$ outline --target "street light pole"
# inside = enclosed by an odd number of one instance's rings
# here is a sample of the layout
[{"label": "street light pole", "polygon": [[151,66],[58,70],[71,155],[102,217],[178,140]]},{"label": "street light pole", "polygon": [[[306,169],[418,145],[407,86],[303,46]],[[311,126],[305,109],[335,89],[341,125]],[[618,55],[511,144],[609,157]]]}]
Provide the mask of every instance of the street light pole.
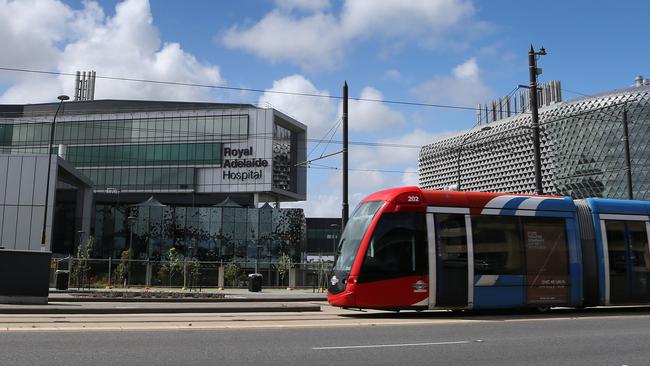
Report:
[{"label": "street light pole", "polygon": [[349,216],[348,187],[348,85],[346,80],[343,87],[342,116],[342,133],[343,137],[342,162],[342,180],[343,178],[342,186],[342,227],[346,226]]},{"label": "street light pole", "polygon": [[130,280],[131,268],[131,264],[133,259],[132,257],[133,249],[132,251],[133,233],[133,227],[137,218],[134,216],[130,215],[127,219],[129,224],[129,232],[130,236],[129,240],[128,259],[129,260],[127,274],[127,278],[125,281],[125,285],[129,285],[128,284]]},{"label": "street light pole", "polygon": [[546,55],[546,50],[542,47],[537,53],[533,48],[532,43],[528,53],[529,59],[530,93],[531,123],[533,138],[534,168],[535,172],[535,194],[539,195],[543,194],[541,164],[540,134],[538,110],[537,91],[537,76],[541,73],[541,69],[538,69],[536,62],[538,56]]},{"label": "street light pole", "polygon": [[[46,246],[46,228],[48,212],[48,203],[49,199],[51,166],[51,155],[55,129],[56,119],[64,101],[69,100],[69,96],[65,95],[60,95],[56,98],[60,101],[59,103],[51,124],[50,133],[50,137],[49,141],[47,154],[48,158],[48,163],[46,183],[45,200],[45,206],[43,223],[41,243],[41,250],[44,251]],[[56,180],[55,185],[56,187]]]}]

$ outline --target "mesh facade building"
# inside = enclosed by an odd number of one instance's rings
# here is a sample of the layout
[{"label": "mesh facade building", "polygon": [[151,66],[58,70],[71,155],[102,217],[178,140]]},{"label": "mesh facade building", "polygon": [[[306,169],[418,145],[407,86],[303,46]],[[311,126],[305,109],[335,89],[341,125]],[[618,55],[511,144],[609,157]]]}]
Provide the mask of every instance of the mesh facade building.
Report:
[{"label": "mesh facade building", "polygon": [[[131,232],[136,257],[149,257],[166,253],[170,246],[211,254],[210,259],[248,257],[260,246],[259,241],[272,239],[277,242],[265,246],[276,256],[280,246],[286,245],[291,235],[291,245],[304,245],[304,216],[301,210],[279,209],[280,202],[306,200],[306,169],[298,164],[306,158],[306,126],[275,109],[238,104],[108,100],[64,102],[56,118],[53,150],[93,183],[94,213],[90,233],[73,226],[75,198],[57,185],[52,251],[61,254],[73,253],[76,245],[92,235],[96,238],[96,255],[117,257],[128,246]],[[0,105],[0,154],[46,154],[57,103],[26,105]],[[153,195],[160,205],[140,205]],[[257,209],[262,202],[275,202],[275,208]],[[128,216],[137,217],[129,223]]]},{"label": "mesh facade building", "polygon": [[[577,198],[594,197],[627,198],[627,187],[623,138],[623,115],[627,113],[634,199],[650,200],[650,86],[641,84],[634,87],[563,102],[546,103],[539,108],[541,144],[542,181],[545,194],[567,195]],[[526,193],[534,193],[534,170],[531,114],[526,111],[489,124],[490,130],[480,126],[451,137],[445,138],[425,146],[420,150],[419,165],[419,181],[422,188],[440,190],[455,186],[462,190]]]}]

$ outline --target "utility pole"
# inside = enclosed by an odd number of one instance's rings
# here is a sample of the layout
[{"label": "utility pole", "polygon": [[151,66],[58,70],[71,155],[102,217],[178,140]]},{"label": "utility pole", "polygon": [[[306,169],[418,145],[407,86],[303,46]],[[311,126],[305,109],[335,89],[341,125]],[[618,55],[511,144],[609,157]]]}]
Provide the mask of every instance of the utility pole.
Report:
[{"label": "utility pole", "polygon": [[627,115],[627,111],[624,105],[623,116],[623,138],[625,158],[625,170],[627,183],[628,199],[633,200],[632,180],[631,161],[630,157],[629,138],[628,126]]},{"label": "utility pole", "polygon": [[342,165],[343,174],[342,191],[342,228],[345,227],[348,220],[349,214],[348,191],[348,85],[346,80],[343,87],[343,110],[342,114],[343,136],[343,143],[342,156],[343,160]]},{"label": "utility pole", "polygon": [[536,60],[537,56],[541,56],[546,55],[546,50],[542,47],[539,52],[535,52],[531,43],[531,45],[528,54],[529,58],[530,92],[530,103],[532,119],[531,124],[533,136],[534,170],[535,168],[535,189],[534,194],[541,195],[543,194],[542,180],[541,163],[540,134],[538,110],[537,91],[537,76],[541,73],[541,69],[537,69]]}]

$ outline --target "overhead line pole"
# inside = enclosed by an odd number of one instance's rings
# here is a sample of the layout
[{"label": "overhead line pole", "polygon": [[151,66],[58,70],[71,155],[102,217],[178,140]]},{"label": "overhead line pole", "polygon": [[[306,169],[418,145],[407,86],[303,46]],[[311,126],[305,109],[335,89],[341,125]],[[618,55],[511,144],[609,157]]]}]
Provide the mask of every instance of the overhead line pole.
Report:
[{"label": "overhead line pole", "polygon": [[537,55],[546,55],[544,48],[540,48],[540,52],[535,52],[531,43],[531,45],[528,54],[529,58],[530,92],[531,125],[533,136],[534,171],[535,175],[535,189],[534,194],[541,195],[543,194],[541,163],[540,131],[538,111],[537,88],[537,76],[540,70],[537,68],[536,61]]},{"label": "overhead line pole", "polygon": [[627,115],[627,109],[628,108],[624,107],[623,112],[623,138],[625,158],[625,170],[627,183],[627,187],[628,199],[633,200],[632,174],[631,167],[630,151],[629,142],[628,122]]},{"label": "overhead line pole", "polygon": [[342,156],[343,160],[342,165],[343,171],[342,194],[342,224],[341,228],[343,229],[347,223],[349,215],[348,190],[348,85],[346,80],[343,87],[343,108],[342,115],[343,143]]}]

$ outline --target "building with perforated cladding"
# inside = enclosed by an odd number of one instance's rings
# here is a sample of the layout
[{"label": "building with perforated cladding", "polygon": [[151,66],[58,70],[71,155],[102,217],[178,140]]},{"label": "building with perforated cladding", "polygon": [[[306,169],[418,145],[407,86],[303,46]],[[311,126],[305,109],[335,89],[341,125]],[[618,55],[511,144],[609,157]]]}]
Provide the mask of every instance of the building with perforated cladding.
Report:
[{"label": "building with perforated cladding", "polygon": [[[625,165],[623,117],[626,110],[628,119],[633,193],[635,199],[650,200],[650,84],[637,81],[637,85],[633,87],[541,106],[539,110],[541,149],[542,181],[545,194],[566,195],[576,198],[594,197],[627,198],[627,186]],[[533,193],[535,187],[531,114],[526,111],[489,124],[487,128],[483,125],[431,143],[422,147],[419,156],[419,183],[422,188],[442,190],[451,188],[465,190],[522,193]]]}]

